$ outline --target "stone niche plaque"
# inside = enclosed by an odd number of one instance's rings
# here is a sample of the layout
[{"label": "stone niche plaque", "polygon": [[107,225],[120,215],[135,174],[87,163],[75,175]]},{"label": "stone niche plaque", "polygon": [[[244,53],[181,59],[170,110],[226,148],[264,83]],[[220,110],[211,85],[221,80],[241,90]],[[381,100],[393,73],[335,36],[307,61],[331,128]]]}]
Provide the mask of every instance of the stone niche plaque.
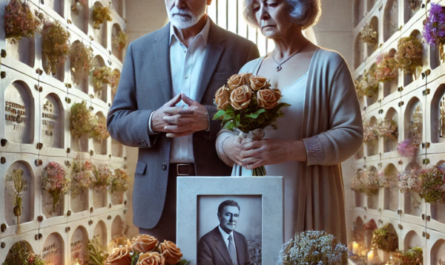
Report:
[{"label": "stone niche plaque", "polygon": [[102,208],[107,206],[107,189],[102,187],[97,187],[93,188],[93,206],[96,208]]},{"label": "stone niche plaque", "polygon": [[34,100],[31,95],[28,87],[23,81],[16,81],[7,87],[5,94],[5,114],[6,136],[9,142],[20,143],[28,144],[33,143],[34,139]]},{"label": "stone niche plaque", "polygon": [[77,192],[79,193],[75,193],[71,192],[70,197],[71,195],[70,205],[71,203],[71,210],[75,213],[88,210],[89,206],[88,197],[89,199],[89,189],[81,189]]},{"label": "stone niche plaque", "polygon": [[409,102],[407,106],[404,119],[405,121],[404,127],[405,129],[405,139],[411,138],[412,139],[419,143],[422,141],[423,119],[423,111],[422,106],[418,98],[414,96]]},{"label": "stone niche plaque", "polygon": [[[397,151],[398,143],[398,131],[397,129],[397,133],[390,136],[385,136],[384,139],[384,152],[386,152]],[[390,108],[387,113],[385,117],[385,121],[386,120],[389,122],[395,120],[398,124],[398,116],[397,112],[394,108]]]},{"label": "stone niche plaque", "polygon": [[62,216],[64,212],[64,201],[65,195],[60,196],[60,197],[57,203],[54,212],[53,204],[54,200],[53,198],[47,191],[43,190],[42,193],[42,211],[46,218],[49,218],[58,216]]},{"label": "stone niche plaque", "polygon": [[[100,43],[104,48],[107,48],[107,37],[108,21],[103,22],[105,23],[100,24],[100,28],[98,29],[93,29],[94,38],[96,42]],[[93,6],[95,5],[99,5],[102,7],[104,6],[98,1],[96,1]],[[95,23],[92,21],[91,19],[91,23]]]},{"label": "stone niche plaque", "polygon": [[120,216],[116,216],[112,223],[111,232],[112,239],[118,238],[123,236],[125,231],[125,223]]},{"label": "stone niche plaque", "polygon": [[88,5],[83,5],[78,2],[78,1],[73,0],[68,2],[70,2],[71,19],[74,25],[81,30],[86,34],[88,34],[88,30],[89,10]]},{"label": "stone niche plaque", "polygon": [[27,162],[21,161],[17,161],[10,166],[6,172],[5,181],[5,187],[4,200],[6,223],[10,226],[17,225],[17,218],[14,213],[14,209],[16,205],[16,191],[13,179],[16,178],[22,178],[26,184],[23,190],[20,194],[22,206],[20,218],[20,223],[25,223],[33,220],[34,212],[34,200],[35,196],[34,191],[34,177],[32,171]]},{"label": "stone niche plaque", "polygon": [[[385,188],[384,191],[384,209],[387,210],[394,211],[394,212],[398,210],[399,204],[399,192],[397,187],[393,187],[391,188]],[[398,177],[398,171],[394,164],[389,164],[384,170],[385,178],[393,180],[397,183]]]},{"label": "stone niche plaque", "polygon": [[123,145],[121,144],[117,141],[113,139],[112,140],[112,156],[118,157],[122,157],[123,155]]},{"label": "stone niche plaque", "polygon": [[12,57],[21,62],[27,65],[32,68],[34,67],[35,61],[35,41],[34,37],[22,37],[18,43],[13,43],[9,40],[6,41],[6,47],[7,55]]},{"label": "stone niche plaque", "polygon": [[102,247],[105,251],[107,248],[107,231],[105,223],[103,221],[99,221],[94,229],[93,234],[93,238],[97,240],[98,242]]},{"label": "stone niche plaque", "polygon": [[86,230],[83,226],[79,226],[74,232],[71,238],[70,245],[70,250],[71,264],[86,264],[88,259],[88,251],[87,247],[88,239],[88,234]]},{"label": "stone niche plaque", "polygon": [[[369,196],[368,194],[367,199],[368,208],[373,209],[378,209],[378,204],[379,192],[380,192],[379,190],[376,194]],[[371,166],[369,170],[368,174],[373,174],[377,175],[378,173],[376,168],[372,166]]]},{"label": "stone niche plaque", "polygon": [[63,125],[64,117],[64,113],[63,108],[57,95],[53,94],[49,94],[44,100],[41,112],[42,112],[41,120],[42,126],[42,133],[41,131],[43,145],[47,147],[60,148],[64,148],[64,123]]},{"label": "stone niche plaque", "polygon": [[63,63],[58,63],[57,65],[56,72],[54,75],[50,70],[48,61],[46,57],[42,57],[42,67],[47,75],[49,75],[57,79],[62,82],[64,81],[65,71],[65,67],[64,62],[65,64],[64,60]]},{"label": "stone niche plaque", "polygon": [[119,16],[123,17],[123,13],[124,7],[123,0],[112,0],[112,3],[113,7],[119,15]]},{"label": "stone niche plaque", "polygon": [[[101,141],[97,140],[98,139],[93,139],[93,144],[95,153],[103,155],[106,155],[107,153],[107,146],[108,138]],[[100,120],[106,120],[106,118],[103,114],[102,112],[98,112],[97,114],[96,112],[96,117]]]},{"label": "stone niche plaque", "polygon": [[121,31],[122,33],[122,30],[119,25],[120,24],[115,23],[112,28],[112,51],[113,55],[121,61],[123,60],[123,54],[124,50],[123,48],[120,52],[118,45],[115,44],[114,41],[118,36]]},{"label": "stone niche plaque", "polygon": [[431,102],[431,113],[430,122],[431,126],[430,130],[431,134],[431,141],[434,143],[440,143],[438,142],[445,143],[445,85],[441,84],[436,91],[434,96]]},{"label": "stone niche plaque", "polygon": [[398,22],[398,18],[399,14],[398,9],[399,9],[397,0],[388,0],[385,7],[383,23],[384,27],[384,41],[386,42],[394,33],[398,31],[399,27]]},{"label": "stone niche plaque", "polygon": [[56,232],[51,234],[50,234],[45,241],[44,245],[43,245],[41,254],[43,259],[47,265],[64,265],[64,242],[61,236]]},{"label": "stone niche plaque", "polygon": [[[96,86],[93,77],[91,81],[92,82],[94,90],[95,96],[105,102],[107,102],[107,84],[104,83],[101,88]],[[98,68],[106,66],[105,65],[104,59],[100,56],[99,55],[94,58],[94,59]]]},{"label": "stone niche plaque", "polygon": [[411,231],[407,233],[404,239],[404,249],[407,250],[411,248],[413,248],[417,246],[421,246],[422,244],[420,236],[414,231]]},{"label": "stone niche plaque", "polygon": [[124,196],[124,192],[115,192],[111,194],[111,200],[113,205],[118,205],[123,203]]},{"label": "stone niche plaque", "polygon": [[[431,262],[431,264],[439,264],[440,259],[442,262],[445,261],[445,241],[444,239],[440,239],[435,243],[434,244],[431,250],[430,258]],[[423,253],[424,256],[430,254],[428,253]]]},{"label": "stone niche plaque", "polygon": [[47,6],[51,8],[56,12],[62,17],[64,17],[63,10],[64,6],[64,2],[70,3],[68,1],[52,0],[45,0],[43,3]]}]

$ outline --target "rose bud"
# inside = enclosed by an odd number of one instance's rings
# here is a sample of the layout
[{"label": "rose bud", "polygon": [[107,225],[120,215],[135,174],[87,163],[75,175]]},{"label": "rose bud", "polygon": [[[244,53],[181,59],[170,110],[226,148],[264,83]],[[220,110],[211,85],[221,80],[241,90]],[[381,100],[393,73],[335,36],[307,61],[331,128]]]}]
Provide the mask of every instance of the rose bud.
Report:
[{"label": "rose bud", "polygon": [[243,85],[243,86],[237,88],[232,91],[230,97],[232,107],[237,110],[241,110],[247,108],[251,101],[252,95],[252,90],[247,85]]},{"label": "rose bud", "polygon": [[215,95],[215,102],[217,106],[217,109],[223,110],[227,109],[227,108],[230,103],[230,91],[225,85],[220,88],[217,91]]},{"label": "rose bud", "polygon": [[257,93],[257,99],[258,105],[262,108],[266,109],[270,109],[274,108],[277,104],[277,99],[276,99],[274,91],[273,91],[269,89],[262,89],[264,90],[259,90]]},{"label": "rose bud", "polygon": [[165,259],[165,264],[168,265],[173,265],[177,264],[182,256],[182,254],[179,249],[174,243],[170,241],[164,240],[164,241],[161,245],[161,249],[162,255]]},{"label": "rose bud", "polygon": [[139,255],[139,258],[136,264],[137,265],[164,265],[165,263],[164,259],[159,253],[155,252],[146,252],[148,253],[143,253]]},{"label": "rose bud", "polygon": [[270,87],[270,84],[268,83],[266,78],[258,76],[250,76],[250,88],[251,86],[252,90],[257,91],[261,89]]},{"label": "rose bud", "polygon": [[249,77],[253,74],[249,73],[245,73],[243,74],[236,74],[231,76],[228,81],[227,84],[229,86],[230,90],[233,90],[238,87],[245,85],[249,85],[250,83]]},{"label": "rose bud", "polygon": [[112,254],[108,256],[107,260],[105,262],[106,265],[126,265],[131,264],[131,257],[130,252],[131,248],[129,247],[123,247],[121,248],[115,249]]},{"label": "rose bud", "polygon": [[156,238],[149,235],[142,234],[137,236],[132,239],[132,248],[137,251],[141,253],[145,253],[151,251],[155,248],[158,243],[158,241]]}]

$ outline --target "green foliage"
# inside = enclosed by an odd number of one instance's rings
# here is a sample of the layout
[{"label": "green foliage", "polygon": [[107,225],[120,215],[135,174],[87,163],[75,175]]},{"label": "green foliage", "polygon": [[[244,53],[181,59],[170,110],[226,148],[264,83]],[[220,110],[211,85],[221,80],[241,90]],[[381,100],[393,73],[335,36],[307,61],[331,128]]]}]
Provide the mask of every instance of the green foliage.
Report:
[{"label": "green foliage", "polygon": [[93,238],[93,240],[89,240],[87,244],[88,254],[88,259],[86,263],[86,265],[103,265],[108,257],[109,256],[107,252],[103,249],[97,239],[98,238]]},{"label": "green foliage", "polygon": [[124,170],[120,169],[115,169],[114,172],[114,176],[112,177],[111,186],[111,193],[120,192],[124,192],[128,190],[129,186],[130,178],[129,176]]},{"label": "green foliage", "polygon": [[96,121],[95,123],[96,125],[91,132],[91,137],[101,142],[109,137],[109,133],[107,129],[106,120],[106,118],[104,117],[95,117]]},{"label": "green foliage", "polygon": [[125,32],[121,31],[119,31],[119,32],[115,37],[114,35],[113,42],[113,46],[120,52],[125,48],[128,42],[128,36]]},{"label": "green foliage", "polygon": [[14,244],[9,251],[4,262],[1,264],[4,265],[45,265],[45,263],[40,256],[33,253],[31,248],[27,242],[23,241],[19,241]]},{"label": "green foliage", "polygon": [[391,224],[386,224],[386,225],[379,229],[374,230],[373,234],[372,243],[373,248],[376,248],[381,249],[385,251],[394,251],[399,248],[398,247],[398,236]]},{"label": "green foliage", "polygon": [[423,63],[422,61],[423,49],[422,42],[414,36],[406,37],[400,39],[398,43],[398,49],[394,57],[398,64],[398,67],[403,69],[407,73],[415,73],[417,67],[422,67]]},{"label": "green foliage", "polygon": [[106,21],[112,21],[111,15],[111,11],[109,7],[103,7],[100,3],[96,2],[93,8],[92,17],[94,23],[93,26],[94,29],[100,29],[100,25],[104,23]]},{"label": "green foliage", "polygon": [[12,42],[17,42],[23,37],[33,37],[35,33],[39,31],[40,21],[34,17],[29,6],[26,2],[22,2],[22,0],[10,0],[10,2],[5,6],[4,23],[6,38],[11,39]]},{"label": "green foliage", "polygon": [[80,84],[83,79],[88,76],[95,64],[93,57],[93,51],[91,48],[87,48],[84,44],[79,41],[75,41],[71,46],[69,52],[70,58],[70,62],[72,73],[73,80],[75,84]]},{"label": "green foliage", "polygon": [[92,71],[93,81],[93,87],[95,92],[101,92],[104,84],[109,84],[112,82],[113,74],[110,67],[104,66],[103,67],[99,67],[95,69]]},{"label": "green foliage", "polygon": [[94,117],[88,109],[85,100],[80,103],[73,104],[71,108],[70,122],[70,126],[71,134],[75,137],[80,138],[84,134],[90,135],[93,130],[97,125],[97,123]]},{"label": "green foliage", "polygon": [[42,56],[48,60],[48,69],[46,69],[47,74],[50,70],[54,74],[56,74],[58,64],[63,64],[65,60],[69,53],[69,39],[70,35],[68,31],[64,29],[62,25],[58,21],[54,23],[50,22],[45,22],[42,31]]},{"label": "green foliage", "polygon": [[392,264],[399,265],[419,265],[423,264],[423,252],[422,248],[418,247],[414,247],[405,252],[397,252],[394,256],[393,261],[392,259]]}]

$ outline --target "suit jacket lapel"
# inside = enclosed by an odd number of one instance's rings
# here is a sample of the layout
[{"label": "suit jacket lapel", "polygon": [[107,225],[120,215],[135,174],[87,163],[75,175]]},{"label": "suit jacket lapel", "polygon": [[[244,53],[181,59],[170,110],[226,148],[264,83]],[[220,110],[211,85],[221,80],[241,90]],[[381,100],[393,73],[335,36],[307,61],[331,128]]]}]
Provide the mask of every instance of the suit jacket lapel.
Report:
[{"label": "suit jacket lapel", "polygon": [[215,71],[221,56],[225,48],[224,43],[225,40],[224,33],[221,29],[210,20],[210,26],[207,44],[205,56],[198,84],[199,84],[196,101],[201,102],[203,96],[206,90]]},{"label": "suit jacket lapel", "polygon": [[240,264],[244,264],[245,256],[244,258],[245,251],[244,253],[244,248],[242,248],[243,244],[243,242],[241,239],[241,238],[238,233],[234,231],[233,233],[234,235],[234,239],[237,253],[237,257],[238,263],[240,265]]},{"label": "suit jacket lapel", "polygon": [[170,66],[170,55],[169,51],[170,45],[169,46],[170,32],[170,23],[169,23],[161,29],[155,37],[155,41],[152,47],[155,60],[157,67],[157,73],[159,85],[159,97],[165,102],[169,101],[172,97],[172,84]]},{"label": "suit jacket lapel", "polygon": [[224,240],[217,226],[213,231],[214,231],[214,241],[215,247],[224,259],[226,263],[227,264],[231,265],[233,264],[231,258]]}]

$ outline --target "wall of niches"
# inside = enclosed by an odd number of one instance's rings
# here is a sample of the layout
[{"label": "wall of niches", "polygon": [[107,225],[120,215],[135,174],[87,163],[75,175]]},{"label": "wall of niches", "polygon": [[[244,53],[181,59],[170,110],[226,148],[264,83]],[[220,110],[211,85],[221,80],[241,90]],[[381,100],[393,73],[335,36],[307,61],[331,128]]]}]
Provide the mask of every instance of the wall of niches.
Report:
[{"label": "wall of niches", "polygon": [[[1,141],[0,152],[1,159],[0,170],[0,243],[0,263],[4,261],[10,248],[18,241],[26,241],[35,253],[55,264],[70,264],[79,257],[83,257],[88,239],[97,237],[105,248],[111,239],[123,235],[125,228],[125,217],[127,200],[126,193],[112,193],[108,190],[89,189],[80,194],[66,194],[59,200],[53,212],[52,199],[48,193],[42,190],[41,174],[43,169],[51,160],[64,166],[67,171],[74,158],[80,154],[95,165],[107,163],[113,168],[126,168],[126,152],[124,146],[109,138],[101,142],[87,137],[76,139],[70,134],[70,109],[73,104],[85,101],[92,113],[98,117],[106,117],[114,98],[114,94],[110,85],[104,85],[101,91],[94,92],[91,76],[78,85],[73,82],[69,58],[57,70],[57,74],[47,73],[47,62],[42,57],[42,36],[38,33],[32,38],[23,38],[17,43],[12,43],[5,38],[3,14],[8,1],[0,0],[0,48],[1,52],[0,107],[0,137]],[[58,21],[70,34],[70,44],[79,41],[91,48],[99,66],[107,66],[117,72],[121,71],[125,52],[115,48],[112,38],[122,31],[126,31],[125,8],[125,0],[104,1],[100,0],[88,0],[87,6],[77,5],[79,13],[72,12],[70,0],[27,0],[33,13],[42,13],[47,20]],[[17,222],[14,213],[14,198],[7,177],[16,169],[21,169],[28,186],[22,194],[23,211],[20,217],[21,231],[17,234]],[[96,2],[103,6],[110,6],[112,21],[108,21],[101,25],[100,29],[93,29],[92,8]]]},{"label": "wall of niches", "polygon": [[[438,49],[423,42],[423,68],[417,72],[417,76],[405,73],[398,69],[398,76],[393,82],[379,83],[378,93],[370,98],[365,96],[360,102],[363,112],[363,118],[371,124],[386,119],[396,119],[398,123],[398,138],[380,137],[375,144],[364,144],[362,149],[356,154],[355,163],[357,169],[374,170],[381,174],[390,172],[397,174],[414,167],[423,167],[445,163],[445,62],[441,61]],[[438,264],[440,258],[445,261],[445,205],[427,203],[422,199],[419,203],[410,193],[402,193],[396,188],[380,188],[377,194],[369,196],[355,191],[355,208],[351,208],[354,226],[374,220],[379,228],[388,223],[392,224],[399,237],[399,250],[406,250],[417,245],[423,249],[424,264]],[[398,41],[401,37],[413,36],[422,39],[423,23],[431,6],[429,0],[410,1],[406,0],[354,0],[354,22],[355,27],[353,31],[355,43],[354,50],[354,78],[358,78],[376,62],[378,56],[383,53],[396,53]],[[415,113],[421,114],[421,138],[420,151],[414,161],[399,155],[397,148],[399,143],[410,137],[409,128]],[[378,35],[378,44],[373,48],[360,40],[360,32],[365,24],[372,24]],[[431,2],[445,5],[445,1],[432,0]]]}]

